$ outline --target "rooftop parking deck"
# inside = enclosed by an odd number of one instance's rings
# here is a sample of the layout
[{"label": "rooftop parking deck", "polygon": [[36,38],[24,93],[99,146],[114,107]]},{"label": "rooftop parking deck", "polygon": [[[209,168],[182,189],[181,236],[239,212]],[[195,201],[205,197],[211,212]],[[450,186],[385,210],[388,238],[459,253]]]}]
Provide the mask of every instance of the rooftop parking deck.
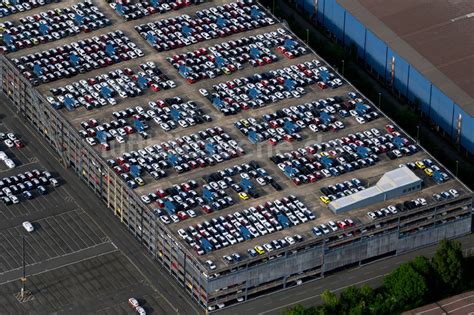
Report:
[{"label": "rooftop parking deck", "polygon": [[[140,176],[145,184],[134,189],[139,197],[194,179],[201,185],[196,190],[202,193],[203,177],[219,170],[224,170],[235,165],[256,161],[283,190],[278,191],[268,183],[264,186],[256,185],[260,197],[241,198],[237,192],[228,188],[224,191],[233,199],[234,204],[218,211],[207,213],[196,206],[197,216],[169,224],[169,228],[190,252],[195,253],[192,249],[179,235],[177,231],[207,221],[287,196],[294,195],[314,214],[315,219],[205,254],[197,257],[203,263],[208,260],[212,260],[219,270],[229,266],[221,257],[239,252],[243,260],[249,259],[247,249],[289,236],[300,235],[305,239],[315,238],[311,228],[328,222],[351,218],[356,225],[373,223],[366,213],[412,199],[423,198],[430,204],[434,203],[433,194],[455,188],[462,196],[472,193],[453,178],[439,185],[420,168],[414,171],[425,182],[422,191],[373,205],[365,209],[357,209],[337,216],[320,200],[322,188],[356,178],[360,179],[366,187],[371,186],[386,172],[394,169],[403,164],[432,158],[417,145],[413,139],[407,139],[417,150],[392,159],[384,152],[376,153],[379,160],[372,165],[349,171],[339,176],[323,176],[310,183],[295,184],[294,177],[290,179],[278,165],[269,159],[274,156],[291,152],[303,148],[376,129],[382,134],[401,133],[400,138],[409,138],[398,128],[387,130],[386,125],[394,124],[369,101],[361,97],[349,97],[347,93],[355,91],[353,87],[308,49],[307,54],[290,59],[274,47],[269,50],[279,58],[274,62],[256,67],[244,62],[241,69],[212,78],[202,79],[191,85],[166,58],[203,48],[207,48],[232,40],[237,41],[243,36],[249,37],[284,29],[291,34],[281,22],[224,37],[207,40],[188,46],[158,53],[133,27],[183,14],[188,14],[230,1],[207,1],[199,6],[191,6],[163,14],[154,14],[138,20],[124,22],[104,1],[94,1],[95,5],[112,21],[112,25],[86,34],[81,34],[8,54],[8,58],[14,58],[114,31],[120,30],[143,51],[144,56],[39,86],[39,92],[51,97],[50,89],[62,87],[120,69],[131,68],[136,75],[140,71],[139,66],[152,61],[170,81],[174,81],[177,87],[155,91],[151,88],[143,88],[143,95],[124,98],[116,96],[117,105],[108,104],[102,107],[88,110],[81,106],[70,111],[64,108],[58,111],[79,131],[84,129],[81,123],[96,120],[100,125],[118,119],[112,113],[134,108],[137,115],[137,106],[143,107],[146,112],[152,109],[148,103],[179,96],[184,102],[191,101],[212,120],[185,127],[179,126],[166,132],[152,117],[148,120],[141,116],[137,118],[149,126],[146,139],[137,133],[123,135],[124,142],[109,140],[110,150],[103,150],[99,144],[93,146],[105,160],[117,159],[127,153],[194,134],[218,125],[236,144],[243,151],[232,158],[213,165],[197,167],[182,173],[175,172],[170,165],[162,169],[168,176],[156,179],[143,169]],[[240,110],[237,114],[225,116],[212,104],[213,98],[204,96],[199,89],[205,89],[210,94],[217,91],[212,86],[228,81],[310,62],[316,59],[337,77],[343,80],[343,86],[322,88],[318,84],[325,71],[315,66],[314,71],[306,74],[308,78],[315,78],[314,82],[306,81],[304,88],[305,93],[287,98],[276,98],[264,106]],[[249,141],[247,134],[235,127],[234,123],[255,118],[260,125],[265,123],[264,116],[288,109],[293,106],[318,102],[311,110],[318,115],[329,109],[318,100],[341,97],[340,106],[354,99],[354,103],[363,103],[370,106],[370,112],[378,113],[363,121],[359,120],[347,110],[346,116],[339,113],[340,109],[328,116],[335,116],[326,125],[340,121],[343,126],[325,132],[318,122],[318,130],[313,130],[307,122],[299,133],[301,141],[279,141],[278,145],[273,146],[265,139],[256,145]],[[280,91],[293,90],[284,82],[275,85],[285,86]],[[134,118],[126,117],[126,124],[133,127]],[[303,80],[302,76],[292,73],[293,81]],[[149,204],[150,211],[159,207],[155,201]],[[200,150],[205,153],[214,150],[203,145]],[[332,145],[317,152],[336,150]],[[298,119],[294,113],[282,118]],[[67,1],[60,4],[66,6],[71,4]],[[125,173],[131,173],[128,169],[119,171]],[[278,129],[264,127],[262,132],[271,129]],[[355,145],[370,147],[364,143]],[[163,162],[171,163],[169,158]]]}]

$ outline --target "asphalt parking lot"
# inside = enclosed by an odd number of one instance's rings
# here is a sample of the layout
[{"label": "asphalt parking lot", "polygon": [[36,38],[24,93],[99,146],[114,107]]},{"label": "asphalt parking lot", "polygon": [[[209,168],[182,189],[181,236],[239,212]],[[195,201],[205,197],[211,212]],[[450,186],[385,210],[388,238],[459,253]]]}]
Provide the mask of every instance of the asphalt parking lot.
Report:
[{"label": "asphalt parking lot", "polygon": [[[128,243],[126,255],[111,239],[118,241],[116,236],[104,232],[104,222],[98,222],[90,215],[90,211],[104,211],[102,205],[96,206],[88,201],[79,200],[75,191],[70,191],[75,184],[59,175],[65,170],[59,171],[52,156],[45,152],[38,154],[40,145],[46,145],[28,130],[18,125],[18,118],[8,109],[4,107],[0,119],[0,132],[14,132],[26,145],[22,148],[2,149],[15,160],[17,166],[13,169],[0,169],[0,178],[7,177],[35,169],[48,170],[61,182],[59,187],[49,188],[46,195],[36,195],[32,200],[21,200],[19,204],[8,205],[0,204],[0,304],[4,313],[49,313],[53,312],[66,313],[88,313],[95,312],[103,314],[132,313],[126,299],[132,296],[137,297],[149,314],[174,313],[175,309],[155,288],[127,255],[137,256],[131,251],[133,246]],[[28,295],[22,303],[17,297],[20,291],[22,271],[22,237],[25,241],[25,257],[27,281],[26,288],[32,295]],[[21,224],[27,220],[33,223],[35,231],[28,233]],[[124,242],[135,242],[120,235]],[[8,106],[5,100],[3,106]]]},{"label": "asphalt parking lot", "polygon": [[20,290],[20,285],[19,281],[4,283],[0,285],[0,303],[4,312],[9,313],[48,313],[55,312],[64,314],[70,313],[129,314],[133,313],[126,301],[133,295],[138,296],[147,311],[151,314],[157,314],[168,311],[159,307],[159,303],[163,303],[153,290],[136,269],[120,251],[97,254],[97,256],[58,268],[36,274],[28,277],[27,288],[34,294],[27,302],[19,303],[15,296]]}]

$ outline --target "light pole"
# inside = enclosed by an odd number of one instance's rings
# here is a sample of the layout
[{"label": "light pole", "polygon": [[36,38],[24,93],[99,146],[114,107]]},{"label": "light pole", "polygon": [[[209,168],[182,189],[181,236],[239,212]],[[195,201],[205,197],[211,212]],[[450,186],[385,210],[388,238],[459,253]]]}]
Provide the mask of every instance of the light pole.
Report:
[{"label": "light pole", "polygon": [[345,73],[345,61],[343,58],[342,63],[342,74],[344,77]]},{"label": "light pole", "polygon": [[273,0],[272,5],[272,10],[274,16],[275,14],[275,0]]},{"label": "light pole", "polygon": [[459,162],[457,159],[456,161],[455,176],[458,177],[459,166]]},{"label": "light pole", "polygon": [[381,101],[382,95],[380,91],[378,94],[378,104],[379,110],[381,107]]},{"label": "light pole", "polygon": [[308,46],[309,44],[309,29],[306,29],[306,42]]}]

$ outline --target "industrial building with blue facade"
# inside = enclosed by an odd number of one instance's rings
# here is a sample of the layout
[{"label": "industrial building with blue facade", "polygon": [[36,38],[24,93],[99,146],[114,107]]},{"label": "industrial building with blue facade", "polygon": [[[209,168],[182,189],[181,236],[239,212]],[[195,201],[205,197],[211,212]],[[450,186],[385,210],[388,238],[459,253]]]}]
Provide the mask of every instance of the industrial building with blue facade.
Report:
[{"label": "industrial building with blue facade", "polygon": [[392,0],[380,1],[368,0],[296,0],[296,4],[311,16],[312,21],[324,27],[344,46],[356,48],[358,58],[363,61],[372,73],[387,84],[396,94],[417,105],[425,117],[429,118],[439,131],[470,153],[474,155],[474,86],[471,78],[474,67],[474,44],[470,33],[464,31],[473,28],[474,20],[471,16],[474,11],[474,2],[469,0],[447,1],[428,1],[416,0],[403,2]]}]

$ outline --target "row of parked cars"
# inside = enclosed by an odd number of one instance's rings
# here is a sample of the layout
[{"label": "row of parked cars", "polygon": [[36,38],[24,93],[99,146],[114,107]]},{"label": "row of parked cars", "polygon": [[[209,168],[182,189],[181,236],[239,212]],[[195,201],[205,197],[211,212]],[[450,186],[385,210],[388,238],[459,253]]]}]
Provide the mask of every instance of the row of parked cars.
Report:
[{"label": "row of parked cars", "polygon": [[286,31],[280,28],[276,31],[269,32],[248,37],[244,36],[238,39],[226,41],[207,48],[202,47],[196,50],[174,55],[167,58],[168,62],[191,84],[205,79],[212,79],[224,74],[228,75],[242,69],[246,63],[254,67],[270,64],[278,60],[277,55],[272,52],[270,48],[279,46],[284,44],[285,40],[293,40],[292,36],[288,35]]},{"label": "row of parked cars", "polygon": [[49,89],[53,96],[48,96],[47,100],[54,108],[58,109],[65,107],[69,110],[80,107],[84,107],[88,110],[99,108],[108,104],[115,105],[118,103],[117,99],[123,99],[136,97],[144,94],[146,89],[151,89],[156,92],[162,89],[165,90],[177,87],[175,82],[162,72],[154,62],[149,61],[140,65],[138,72],[128,68],[118,69],[92,77],[74,82],[63,87]]},{"label": "row of parked cars", "polygon": [[[335,232],[341,229],[342,230],[355,225],[354,221],[352,219],[348,218],[348,219],[333,221],[332,220],[314,227],[312,229],[313,234],[318,237],[324,235],[328,234],[332,232]],[[343,238],[344,236],[349,237],[353,234],[349,233],[345,235],[341,235]]]},{"label": "row of parked cars", "polygon": [[[148,133],[144,130],[148,129],[148,125],[140,120],[140,115],[134,115],[136,120],[139,120],[141,124],[141,129],[139,130],[134,126],[122,118],[110,121],[110,122],[99,123],[96,119],[92,118],[86,121],[81,121],[80,125],[83,129],[78,130],[80,135],[89,145],[94,146],[100,143],[102,150],[107,151],[111,150],[110,149],[109,141],[115,141],[120,144],[125,143],[129,135],[137,133],[144,139],[148,139]],[[133,109],[126,110],[126,113],[131,115],[136,111]]]},{"label": "row of parked cars", "polygon": [[449,175],[431,160],[429,159],[422,159],[424,160],[420,160],[413,162],[406,163],[406,166],[413,170],[420,170],[424,172],[428,177],[432,177],[437,183],[442,183],[450,179]]},{"label": "row of parked cars", "polygon": [[267,141],[272,145],[276,145],[284,141],[289,142],[302,140],[300,132],[306,129],[310,129],[313,133],[321,132],[343,130],[346,126],[341,120],[345,116],[338,117],[332,112],[336,105],[343,100],[337,96],[333,98],[322,99],[315,101],[283,108],[272,113],[269,113],[257,118],[242,119],[234,123],[234,126],[244,135],[248,137],[253,143]]},{"label": "row of parked cars", "polygon": [[2,18],[16,13],[28,11],[38,7],[43,6],[50,3],[59,3],[61,0],[17,0],[14,2],[4,0],[0,2],[0,18]]},{"label": "row of parked cars", "polygon": [[[272,251],[287,247],[300,242],[304,240],[304,239],[300,234],[296,234],[292,236],[287,236],[280,239],[276,239],[262,245],[257,245],[252,248],[247,249],[247,253],[252,257],[256,257],[263,254],[272,252]],[[227,256],[223,256],[224,260],[228,260]],[[276,256],[280,256],[284,254],[280,254]]]},{"label": "row of parked cars", "polygon": [[182,221],[190,217],[196,217],[199,213],[198,208],[205,213],[209,213],[227,208],[235,203],[229,191],[233,191],[237,193],[241,199],[245,200],[249,199],[249,196],[256,198],[260,196],[255,187],[255,182],[260,186],[264,186],[271,182],[277,183],[268,174],[266,170],[260,167],[258,163],[254,161],[249,162],[228,167],[223,170],[217,171],[203,177],[205,184],[200,184],[194,180],[189,180],[183,183],[174,185],[165,189],[160,189],[153,193],[146,194],[141,196],[141,200],[146,204],[155,202],[158,207],[154,209],[154,213],[165,224]]},{"label": "row of parked cars", "polygon": [[251,161],[248,163],[244,163],[240,165],[235,165],[212,173],[208,175],[203,176],[204,180],[213,188],[217,190],[222,189],[230,188],[234,191],[239,194],[240,199],[247,200],[250,198],[258,198],[260,195],[256,187],[262,187],[270,185],[276,190],[279,191],[283,189],[281,187],[257,161]]},{"label": "row of parked cars", "polygon": [[[297,185],[316,181],[327,177],[336,176],[362,168],[375,165],[379,159],[377,154],[373,153],[370,147],[373,143],[364,133],[359,132],[355,134],[350,134],[346,137],[338,138],[325,142],[305,146],[293,151],[273,156],[270,159],[277,165],[279,169]],[[374,127],[374,132],[379,132]]]},{"label": "row of parked cars", "polygon": [[319,198],[324,204],[328,204],[332,201],[352,194],[365,189],[362,183],[362,181],[357,178],[354,178],[349,181],[340,182],[333,185],[325,186],[320,188],[321,193],[324,194]]},{"label": "row of parked cars", "polygon": [[52,176],[50,172],[35,169],[30,171],[7,177],[0,178],[0,198],[5,205],[18,204],[20,201],[25,200],[33,199],[35,190],[40,195],[44,195],[48,193],[47,186],[59,187],[59,181]]},{"label": "row of parked cars", "polygon": [[182,15],[135,26],[135,30],[151,45],[158,51],[166,51],[181,47],[216,38],[223,37],[257,28],[267,26],[275,23],[271,17],[267,17],[265,12],[259,8],[256,4],[250,4],[250,1],[238,1],[194,12],[196,16]]},{"label": "row of parked cars", "polygon": [[87,33],[104,27],[111,24],[110,20],[103,15],[96,6],[94,6],[90,0],[86,0],[68,7],[50,10],[22,18],[18,22],[7,21],[0,23],[0,31],[2,34],[0,50],[5,51],[15,51],[75,35],[83,32]]},{"label": "row of parked cars", "polygon": [[0,132],[0,139],[7,148],[12,148],[14,147],[18,149],[25,147],[23,142],[15,133],[11,132],[6,133]]},{"label": "row of parked cars", "polygon": [[2,161],[5,165],[7,168],[12,169],[16,166],[15,162],[3,151],[0,151],[0,161]]},{"label": "row of parked cars", "polygon": [[112,0],[108,0],[110,7],[114,10],[127,21],[139,19],[153,14],[162,14],[168,12],[172,10],[178,10],[194,3],[196,4],[204,2],[204,0],[158,0],[154,1],[144,0],[135,1],[129,0],[122,0],[120,3],[121,7],[117,7],[117,2]]},{"label": "row of parked cars", "polygon": [[[228,207],[234,203],[232,197],[225,193],[223,190],[215,191],[211,188],[205,187],[194,180],[189,180],[180,184],[176,184],[168,188],[156,190],[156,193],[150,193],[141,196],[141,200],[146,204],[155,203],[158,207],[153,210],[156,217],[160,219],[165,224],[169,224],[172,222],[179,222],[186,219],[195,217],[199,214],[197,210],[199,206],[206,214],[213,211],[210,209],[220,210]],[[204,196],[204,190],[208,190],[207,196]]]},{"label": "row of parked cars", "polygon": [[155,124],[159,126],[165,132],[172,130],[178,127],[186,128],[207,122],[211,122],[212,120],[211,116],[207,114],[193,101],[186,101],[180,97],[175,97],[169,98],[163,100],[151,101],[148,104],[149,109],[137,108],[141,116],[144,120],[153,120]]},{"label": "row of parked cars", "polygon": [[[200,255],[252,239],[301,224],[315,219],[315,216],[294,194],[287,197],[248,208],[241,211],[236,211],[225,216],[216,217],[188,227],[188,228],[178,230],[179,236]],[[249,255],[253,256],[254,251],[249,251]],[[262,251],[255,254],[262,254],[266,251]]]},{"label": "row of parked cars", "polygon": [[81,73],[85,73],[97,69],[106,67],[124,61],[144,56],[144,52],[120,30],[117,30],[109,33],[81,40],[39,52],[28,54],[17,58],[13,58],[12,61],[22,74],[27,79],[34,85],[55,81],[64,78],[69,78]]},{"label": "row of parked cars", "polygon": [[124,152],[121,156],[114,159],[108,160],[108,164],[112,167],[114,171],[122,177],[130,187],[134,188],[138,185],[144,185],[144,182],[140,175],[146,172],[154,178],[158,180],[162,177],[166,176],[165,169],[173,169],[177,174],[187,172],[193,169],[206,167],[210,165],[214,165],[237,157],[246,153],[232,137],[231,137],[220,127],[212,127],[195,133],[157,144],[151,145],[136,151]]},{"label": "row of parked cars", "polygon": [[289,177],[297,186],[303,183],[314,182],[324,177],[336,176],[362,168],[374,165],[379,161],[379,155],[383,153],[401,152],[396,146],[405,143],[402,148],[404,153],[398,153],[400,158],[405,155],[411,155],[417,152],[418,148],[400,135],[397,131],[384,134],[376,128],[359,132],[325,142],[306,146],[284,154],[278,154],[270,158],[288,178]]},{"label": "row of parked cars", "polygon": [[[281,69],[273,70],[266,72],[223,82],[212,86],[212,90],[200,90],[201,94],[206,97],[219,110],[226,115],[238,113],[241,110],[263,107],[269,104],[278,102],[286,99],[299,98],[308,92],[303,88],[316,83],[321,79],[319,75],[320,71],[329,71],[325,66],[316,67],[318,60],[311,61],[312,69],[307,68],[304,64],[294,65]],[[342,86],[342,81],[335,79],[340,81]]]},{"label": "row of parked cars", "polygon": [[[382,218],[397,214],[398,212],[402,212],[407,211],[424,206],[428,205],[428,201],[422,197],[409,200],[399,203],[393,205],[389,205],[380,209],[375,210],[367,212],[368,217],[373,220]],[[446,191],[443,191],[439,193],[434,193],[432,196],[433,200],[437,202],[450,199],[459,197],[460,193],[455,189],[453,188]]]}]

